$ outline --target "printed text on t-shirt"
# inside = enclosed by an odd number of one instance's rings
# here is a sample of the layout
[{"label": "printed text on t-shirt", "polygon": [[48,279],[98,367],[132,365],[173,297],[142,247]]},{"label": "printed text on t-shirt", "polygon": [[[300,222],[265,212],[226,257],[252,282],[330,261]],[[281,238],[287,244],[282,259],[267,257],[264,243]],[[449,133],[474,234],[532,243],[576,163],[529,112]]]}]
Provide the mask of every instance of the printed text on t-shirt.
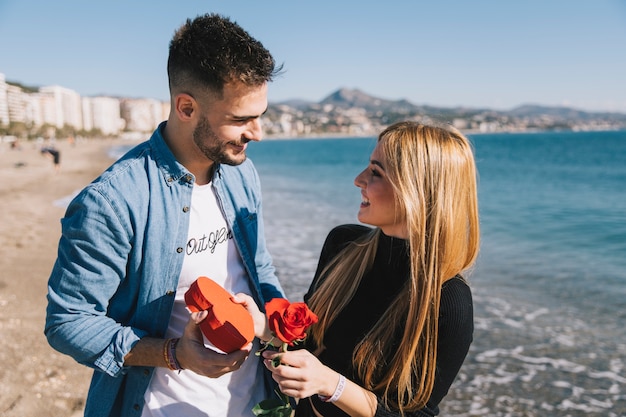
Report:
[{"label": "printed text on t-shirt", "polygon": [[209,250],[213,254],[218,244],[226,243],[228,239],[232,239],[232,232],[225,227],[221,228],[214,232],[210,232],[207,237],[206,233],[200,238],[193,237],[188,240],[186,251],[187,255],[195,254]]}]

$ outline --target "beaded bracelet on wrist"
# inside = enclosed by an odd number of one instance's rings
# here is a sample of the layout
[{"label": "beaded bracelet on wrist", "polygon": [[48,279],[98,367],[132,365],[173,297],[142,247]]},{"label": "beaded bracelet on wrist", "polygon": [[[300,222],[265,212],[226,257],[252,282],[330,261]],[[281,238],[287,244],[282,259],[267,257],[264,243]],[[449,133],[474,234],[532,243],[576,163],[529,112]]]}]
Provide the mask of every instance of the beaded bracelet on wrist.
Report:
[{"label": "beaded bracelet on wrist", "polygon": [[164,359],[168,369],[173,370],[177,370],[179,371],[183,369],[178,362],[176,358],[176,346],[180,338],[171,338],[167,339],[164,345],[163,353]]}]

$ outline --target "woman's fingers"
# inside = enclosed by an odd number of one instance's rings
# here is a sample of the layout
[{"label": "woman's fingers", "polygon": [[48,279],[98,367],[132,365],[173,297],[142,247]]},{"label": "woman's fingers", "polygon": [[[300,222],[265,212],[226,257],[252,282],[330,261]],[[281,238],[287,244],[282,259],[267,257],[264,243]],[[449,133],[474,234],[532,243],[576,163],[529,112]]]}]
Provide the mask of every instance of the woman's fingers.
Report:
[{"label": "woman's fingers", "polygon": [[272,360],[279,358],[281,364],[292,367],[301,368],[314,366],[320,361],[308,351],[304,349],[284,352],[266,351],[262,353],[263,359]]},{"label": "woman's fingers", "polygon": [[328,392],[328,384],[337,374],[336,372],[322,364],[316,357],[306,350],[301,350],[282,352],[263,352],[265,366],[272,372],[273,379],[277,382],[281,391],[285,394],[295,398],[304,398],[322,392]]}]

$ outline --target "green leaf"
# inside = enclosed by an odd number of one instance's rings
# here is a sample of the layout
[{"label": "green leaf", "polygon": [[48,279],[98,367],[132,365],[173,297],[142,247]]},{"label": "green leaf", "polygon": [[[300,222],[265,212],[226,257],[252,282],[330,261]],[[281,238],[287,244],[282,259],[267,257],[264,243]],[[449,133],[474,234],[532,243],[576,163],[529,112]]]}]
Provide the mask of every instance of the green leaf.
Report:
[{"label": "green leaf", "polygon": [[286,404],[279,399],[270,399],[262,401],[252,408],[252,412],[255,416],[274,417],[290,417],[292,410],[290,404]]},{"label": "green leaf", "polygon": [[281,357],[282,356],[278,355],[271,360],[272,364],[273,367],[276,368],[281,365]]}]

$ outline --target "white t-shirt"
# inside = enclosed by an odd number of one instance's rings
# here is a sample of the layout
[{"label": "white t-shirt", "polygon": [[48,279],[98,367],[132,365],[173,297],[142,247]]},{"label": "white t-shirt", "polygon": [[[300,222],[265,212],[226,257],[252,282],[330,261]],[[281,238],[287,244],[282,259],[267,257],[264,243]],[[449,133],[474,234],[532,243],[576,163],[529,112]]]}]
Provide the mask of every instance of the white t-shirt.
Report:
[{"label": "white t-shirt", "polygon": [[[253,406],[262,401],[265,393],[263,380],[259,380],[258,363],[259,359],[253,354],[258,348],[257,340],[251,353],[239,370],[216,378],[205,377],[188,370],[174,371],[161,367],[156,368],[149,386],[144,396],[145,403],[141,417],[227,417],[252,416],[251,410]],[[184,302],[184,295],[192,283],[200,276],[207,276],[233,294],[240,292],[251,294],[245,269],[210,182],[203,186],[195,185],[193,190],[188,238],[184,260],[171,317],[166,335],[167,338],[181,336],[190,314]]]}]

